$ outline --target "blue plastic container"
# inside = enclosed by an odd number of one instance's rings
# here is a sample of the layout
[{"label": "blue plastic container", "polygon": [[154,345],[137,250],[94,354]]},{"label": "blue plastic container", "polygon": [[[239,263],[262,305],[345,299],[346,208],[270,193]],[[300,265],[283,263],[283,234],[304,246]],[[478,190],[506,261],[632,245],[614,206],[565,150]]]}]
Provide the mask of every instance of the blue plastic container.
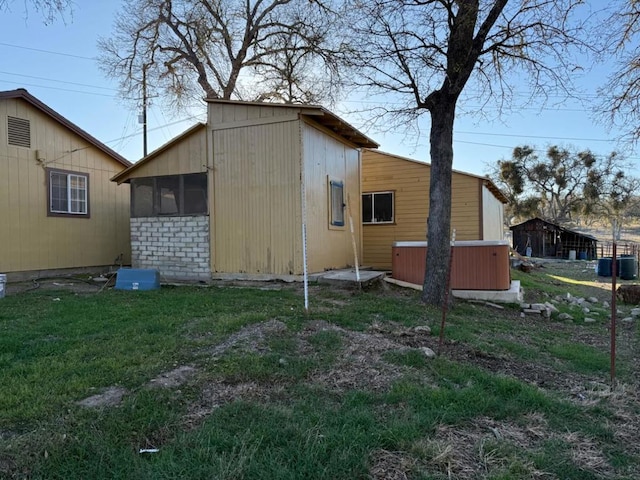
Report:
[{"label": "blue plastic container", "polygon": [[612,277],[612,257],[602,257],[598,261],[597,275],[603,277]]},{"label": "blue plastic container", "polygon": [[122,268],[117,271],[115,289],[120,290],[152,290],[160,288],[160,276],[159,271],[150,269],[142,269]]}]

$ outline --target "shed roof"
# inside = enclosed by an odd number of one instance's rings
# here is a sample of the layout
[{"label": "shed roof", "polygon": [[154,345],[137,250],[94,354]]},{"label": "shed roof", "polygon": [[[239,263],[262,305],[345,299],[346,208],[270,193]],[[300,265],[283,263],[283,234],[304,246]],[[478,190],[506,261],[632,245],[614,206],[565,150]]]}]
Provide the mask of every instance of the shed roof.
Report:
[{"label": "shed roof", "polygon": [[[483,181],[485,185],[501,203],[506,204],[508,203],[508,199],[504,194],[495,184],[492,180],[487,177],[481,176],[474,174],[453,169],[452,171],[455,173],[475,178]],[[376,153],[396,158],[400,160],[411,162],[430,167],[432,165],[428,162],[414,159],[378,150],[376,150]]]},{"label": "shed roof", "polygon": [[351,125],[347,122],[323,107],[318,105],[313,105],[278,103],[260,102],[248,102],[231,100],[213,99],[206,99],[206,103],[245,105],[266,106],[280,108],[298,109],[301,115],[308,117],[352,143],[361,148],[377,148],[379,144]]},{"label": "shed roof", "polygon": [[584,237],[591,240],[598,241],[598,239],[591,235],[583,233],[563,227],[558,224],[545,220],[539,217],[534,217],[518,224],[511,226],[510,230],[518,229],[520,227],[532,222],[541,222],[545,224],[553,227],[561,232],[566,232],[575,235]]},{"label": "shed roof", "polygon": [[132,164],[122,156],[73,123],[32,95],[25,88],[20,88],[15,90],[5,91],[0,92],[0,99],[21,99],[27,102],[56,121],[72,131],[92,145],[114,159],[127,168]]}]

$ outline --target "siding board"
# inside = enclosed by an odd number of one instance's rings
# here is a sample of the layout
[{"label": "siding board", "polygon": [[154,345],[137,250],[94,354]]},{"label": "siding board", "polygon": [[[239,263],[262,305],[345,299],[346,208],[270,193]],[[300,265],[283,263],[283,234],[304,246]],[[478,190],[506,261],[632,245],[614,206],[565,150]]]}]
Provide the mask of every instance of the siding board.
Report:
[{"label": "siding board", "polygon": [[[215,251],[212,270],[221,273],[248,273],[286,275],[301,273],[301,242],[296,220],[300,218],[300,188],[299,147],[300,143],[297,122],[286,122],[265,125],[243,127],[213,131],[214,192],[214,238]],[[247,116],[246,108],[239,112]]]},{"label": "siding board", "polygon": [[[3,220],[0,236],[3,247],[0,251],[0,272],[5,273],[112,265],[117,255],[123,253],[128,262],[130,248],[128,222],[129,186],[120,187],[109,181],[110,177],[122,169],[123,165],[62,124],[21,98],[0,98],[0,216]],[[48,167],[76,171],[89,174],[90,218],[47,217],[47,188],[44,166],[36,160],[36,149]],[[6,130],[7,114],[29,120],[31,125],[31,148],[12,147],[7,144]]]},{"label": "siding board", "polygon": [[[317,272],[329,269],[336,269],[354,265],[355,259],[353,251],[349,221],[349,210],[352,214],[355,241],[358,249],[361,243],[360,156],[358,151],[330,135],[321,128],[309,123],[303,123],[303,138],[305,165],[304,177],[306,190],[308,266],[310,272]],[[336,180],[344,182],[344,203],[350,202],[349,208],[345,208],[344,213],[345,224],[341,227],[330,226],[329,180]],[[358,251],[360,259],[363,252]]]},{"label": "siding board", "polygon": [[[364,149],[362,163],[362,193],[369,193],[381,191],[395,191],[395,224],[362,225],[363,236],[364,264],[377,268],[390,270],[392,265],[392,245],[394,241],[417,241],[426,240],[429,203],[430,165],[377,151]],[[454,171],[452,177],[452,203],[451,226],[456,229],[456,240],[480,240],[489,235],[488,230],[501,232],[501,226],[483,227],[483,185],[486,180],[476,176]],[[492,214],[502,210],[502,203],[491,194],[495,201],[492,205]],[[498,234],[492,234],[490,239],[497,239]]]}]

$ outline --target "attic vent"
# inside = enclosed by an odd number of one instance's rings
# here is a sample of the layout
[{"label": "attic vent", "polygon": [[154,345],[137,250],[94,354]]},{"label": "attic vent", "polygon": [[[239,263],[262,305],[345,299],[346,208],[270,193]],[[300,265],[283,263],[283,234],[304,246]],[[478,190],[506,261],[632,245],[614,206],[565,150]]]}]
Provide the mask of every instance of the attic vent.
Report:
[{"label": "attic vent", "polygon": [[10,145],[31,148],[30,124],[30,120],[8,116],[7,128],[8,132],[8,144]]}]

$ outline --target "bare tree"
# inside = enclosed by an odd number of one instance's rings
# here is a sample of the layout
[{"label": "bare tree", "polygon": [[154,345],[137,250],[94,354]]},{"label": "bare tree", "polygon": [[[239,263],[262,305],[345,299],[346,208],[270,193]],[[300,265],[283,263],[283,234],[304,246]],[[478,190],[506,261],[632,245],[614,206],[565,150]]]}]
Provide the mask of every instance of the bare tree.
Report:
[{"label": "bare tree", "polygon": [[609,33],[605,37],[607,43],[604,50],[607,59],[612,58],[616,59],[614,68],[605,85],[599,89],[599,95],[602,101],[597,107],[598,113],[608,120],[609,125],[621,133],[621,137],[633,144],[640,140],[640,45],[638,41],[640,37],[640,0],[618,0],[608,3],[610,15],[607,20],[603,20],[603,32]]},{"label": "bare tree", "polygon": [[253,99],[278,97],[286,101],[303,101],[309,98],[317,99],[317,83],[310,73],[320,69],[329,77],[336,72],[330,55],[323,54],[331,31],[327,17],[333,13],[316,2],[305,0],[135,0],[125,5],[116,25],[113,36],[100,41],[102,67],[109,76],[120,79],[122,95],[126,97],[136,96],[140,83],[142,70],[146,72],[148,84],[180,106],[195,98]]},{"label": "bare tree", "polygon": [[[24,2],[20,2],[24,11],[27,16],[30,8],[41,14],[46,25],[52,22],[58,17],[63,15],[67,12],[71,12],[73,3],[72,0],[24,0]],[[4,11],[9,10],[12,4],[17,2],[13,0],[0,0],[0,11]]]},{"label": "bare tree", "polygon": [[[345,58],[357,70],[353,76],[357,85],[376,91],[391,94],[383,112],[400,125],[428,112],[431,120],[430,135],[431,179],[430,183],[429,216],[427,223],[428,251],[422,301],[439,306],[445,299],[451,229],[451,184],[453,153],[453,127],[460,98],[465,91],[465,99],[476,97],[484,104],[494,100],[502,108],[510,106],[516,86],[524,88],[533,97],[550,92],[571,94],[570,74],[575,66],[572,60],[576,49],[587,49],[582,39],[584,25],[573,17],[574,12],[583,2],[576,0],[352,0],[357,9],[358,19],[353,21],[353,33],[345,48]],[[397,107],[388,102],[398,102]]]}]

